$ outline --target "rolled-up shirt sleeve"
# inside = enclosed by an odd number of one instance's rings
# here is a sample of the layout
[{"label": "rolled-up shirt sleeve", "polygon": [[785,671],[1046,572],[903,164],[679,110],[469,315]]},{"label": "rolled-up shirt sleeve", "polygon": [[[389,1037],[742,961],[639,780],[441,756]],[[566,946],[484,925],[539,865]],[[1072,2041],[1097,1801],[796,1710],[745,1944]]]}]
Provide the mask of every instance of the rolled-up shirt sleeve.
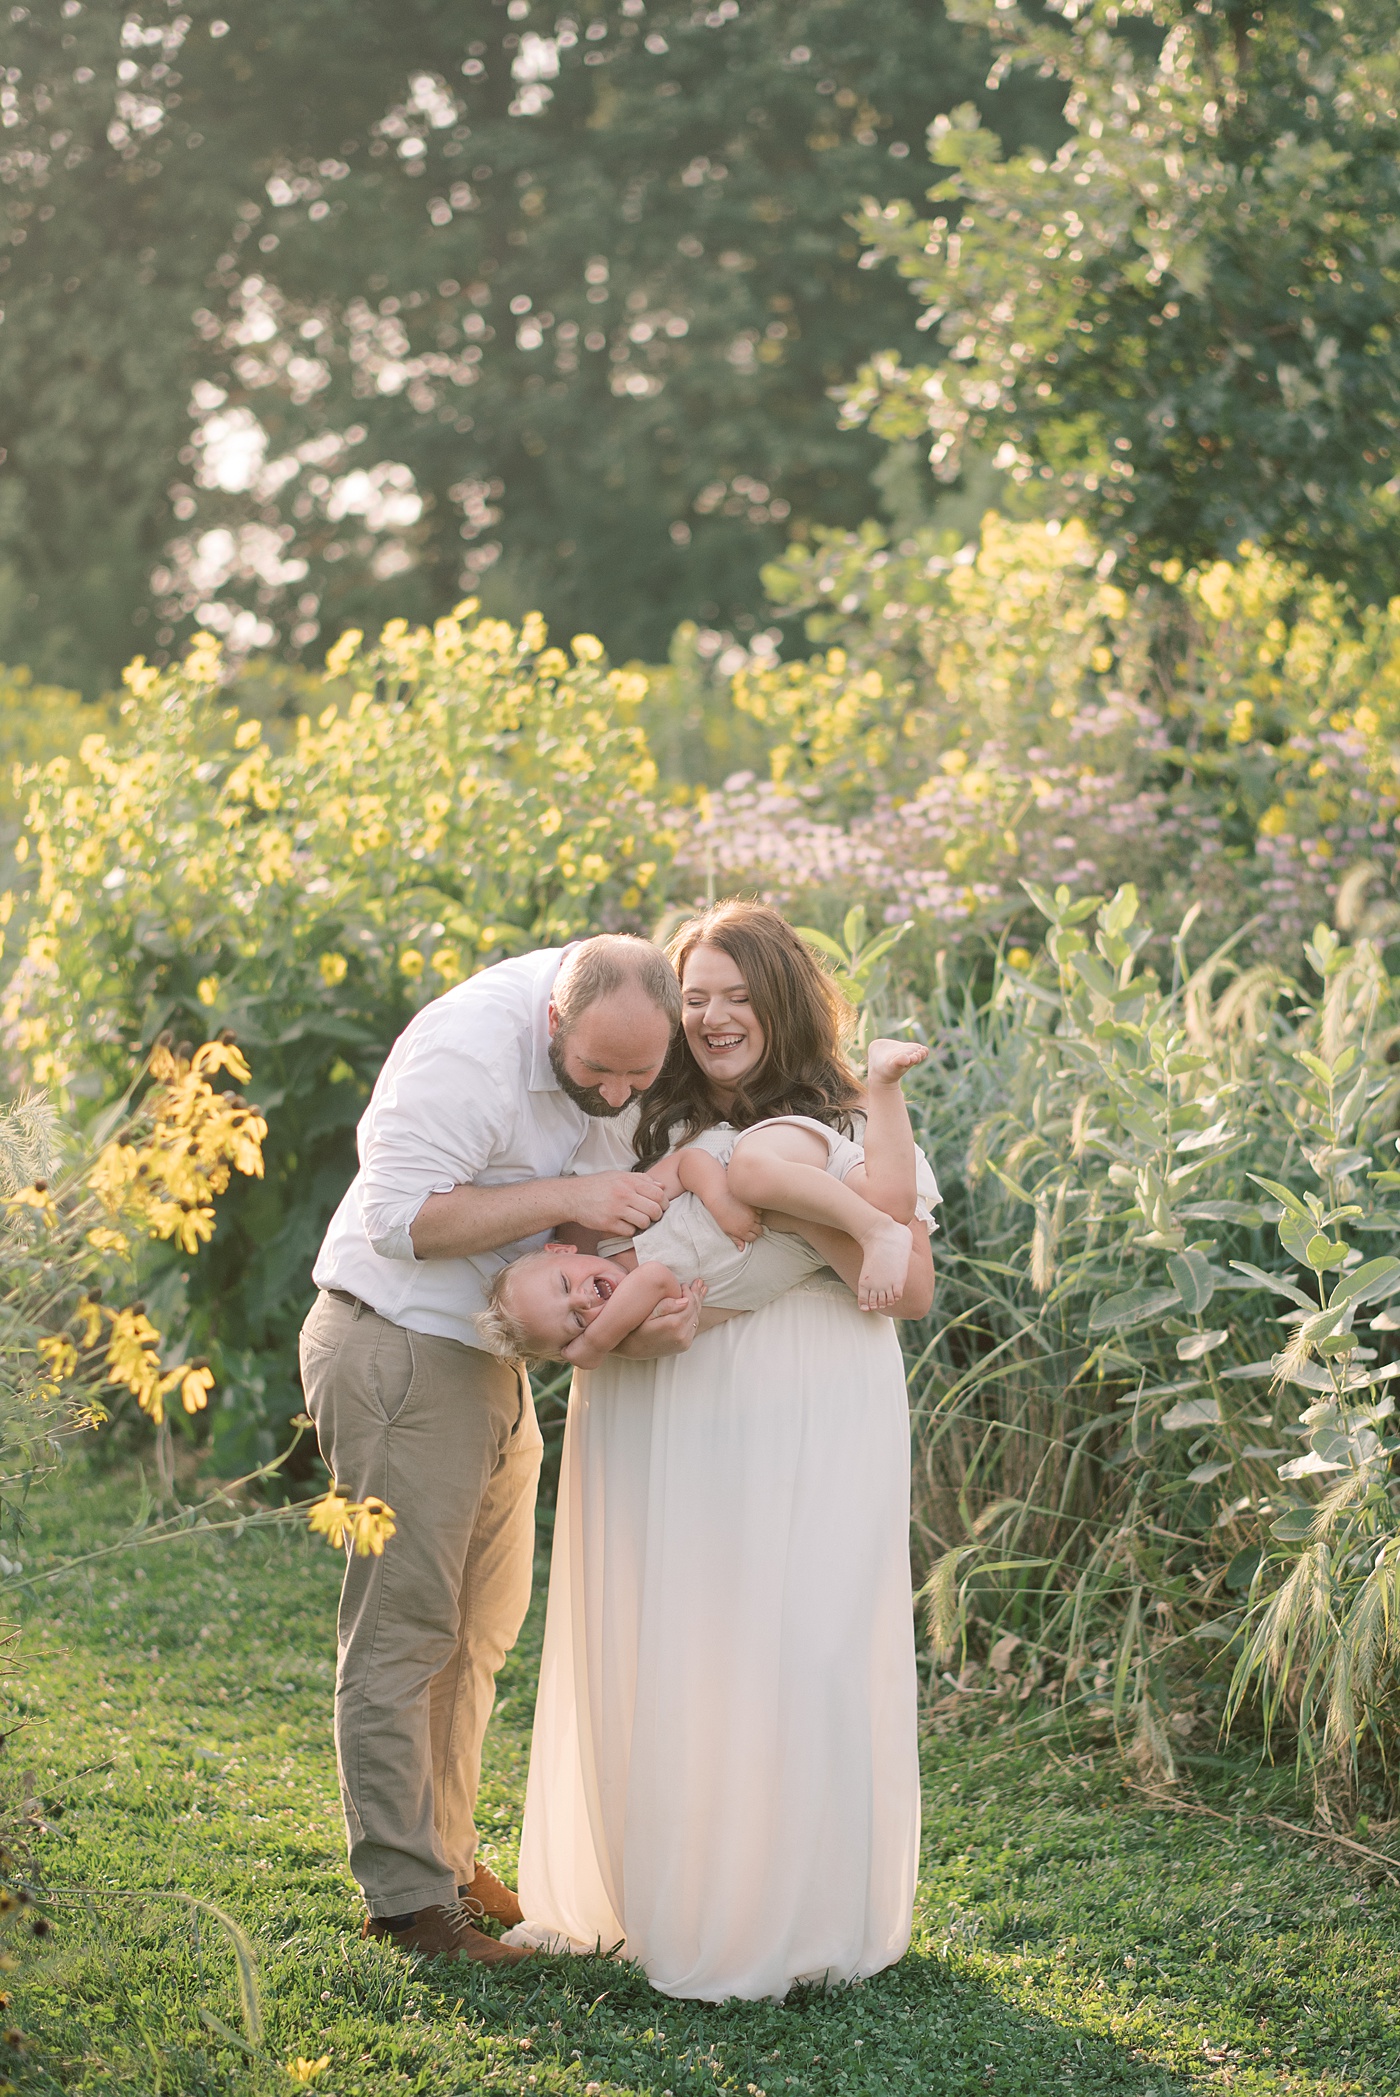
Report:
[{"label": "rolled-up shirt sleeve", "polygon": [[499,1077],[485,1063],[446,1040],[429,1034],[411,1042],[398,1068],[381,1088],[360,1126],[361,1208],[364,1229],[373,1249],[381,1258],[414,1261],[411,1226],[429,1196],[475,1182],[502,1148],[512,1120],[510,1099]]}]

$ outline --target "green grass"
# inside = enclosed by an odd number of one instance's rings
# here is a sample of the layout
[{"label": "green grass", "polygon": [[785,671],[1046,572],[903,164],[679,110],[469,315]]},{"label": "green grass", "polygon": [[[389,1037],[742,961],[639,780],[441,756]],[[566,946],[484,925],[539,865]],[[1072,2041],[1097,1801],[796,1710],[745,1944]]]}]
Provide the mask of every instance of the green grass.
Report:
[{"label": "green grass", "polygon": [[[977,1741],[928,1742],[924,1867],[913,1948],[897,1969],[846,1991],[719,2008],[668,2001],[618,1963],[541,1959],[493,1980],[471,1969],[417,1967],[358,1936],[360,1907],[344,1863],[329,1727],[337,1560],[298,1533],[265,1531],[232,1540],[184,1540],[28,1590],[23,1669],[8,1700],[23,1719],[4,1766],[35,1771],[46,1802],[65,1808],[39,1846],[50,1885],[94,1890],[55,1901],[53,1940],[25,1949],[10,1983],[24,2047],[0,2061],[22,2092],[180,2094],[292,2090],[277,2062],[331,2056],[315,2088],[342,2097],[467,2093],[793,2093],[1174,2097],[1197,2091],[1331,2093],[1400,2091],[1399,1895],[1246,1815],[1302,1810],[1281,1776],[1201,1756],[1192,1770],[1199,1797],[1232,1816],[1228,1824],[1153,1809],[1127,1792],[1113,1759]],[[481,1816],[489,1861],[510,1876],[518,1834],[540,1613],[537,1605],[488,1741]],[[135,1478],[72,1469],[25,1547],[30,1571],[120,1527],[136,1500]],[[168,1900],[102,1898],[131,1891],[192,1893],[237,1917],[254,1943],[267,2029],[261,2063],[226,2036],[243,2030],[229,1939],[214,1921]]]}]

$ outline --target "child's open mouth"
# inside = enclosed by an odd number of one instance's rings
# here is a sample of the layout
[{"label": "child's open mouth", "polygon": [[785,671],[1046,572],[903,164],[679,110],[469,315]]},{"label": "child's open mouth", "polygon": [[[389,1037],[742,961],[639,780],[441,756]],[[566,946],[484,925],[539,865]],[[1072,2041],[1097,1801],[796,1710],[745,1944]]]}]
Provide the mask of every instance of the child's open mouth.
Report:
[{"label": "child's open mouth", "polygon": [[615,1284],[611,1278],[603,1275],[599,1275],[592,1278],[591,1286],[596,1300],[600,1303],[606,1303],[614,1292]]}]

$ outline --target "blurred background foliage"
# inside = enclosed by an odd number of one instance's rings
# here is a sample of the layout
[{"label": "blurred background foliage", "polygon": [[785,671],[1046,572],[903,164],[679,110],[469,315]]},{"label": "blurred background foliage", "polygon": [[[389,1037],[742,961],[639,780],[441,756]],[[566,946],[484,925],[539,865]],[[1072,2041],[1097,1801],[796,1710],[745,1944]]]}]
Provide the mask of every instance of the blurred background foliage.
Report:
[{"label": "blurred background foliage", "polygon": [[[200,624],[296,655],[348,624],[438,614],[468,587],[510,618],[538,606],[556,626],[599,630],[614,655],[660,658],[683,617],[721,628],[762,619],[758,565],[805,522],[855,522],[878,502],[879,442],[841,435],[831,393],[878,343],[915,349],[917,310],[893,272],[863,273],[852,217],[867,192],[918,199],[928,181],[922,134],[934,113],[985,95],[988,47],[929,0],[729,0],[704,10],[670,0],[595,0],[570,12],[482,0],[415,0],[414,6],[246,0],[235,10],[47,2],[11,11],[0,172],[8,239],[0,256],[0,653],[91,693],[139,646],[151,654]],[[1001,92],[998,118],[1015,141],[1058,137],[1058,91],[1032,81]]]}]

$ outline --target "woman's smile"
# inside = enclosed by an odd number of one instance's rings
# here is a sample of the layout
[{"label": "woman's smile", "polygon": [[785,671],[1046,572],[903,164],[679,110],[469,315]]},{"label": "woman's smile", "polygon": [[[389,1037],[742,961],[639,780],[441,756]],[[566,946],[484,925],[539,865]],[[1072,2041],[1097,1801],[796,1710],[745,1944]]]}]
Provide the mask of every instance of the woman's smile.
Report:
[{"label": "woman's smile", "polygon": [[701,944],[692,951],[684,966],[682,1021],[686,1039],[694,1059],[711,1083],[722,1089],[734,1088],[761,1063],[766,1045],[764,1030],[750,1004],[747,986],[734,960],[719,947]]}]

